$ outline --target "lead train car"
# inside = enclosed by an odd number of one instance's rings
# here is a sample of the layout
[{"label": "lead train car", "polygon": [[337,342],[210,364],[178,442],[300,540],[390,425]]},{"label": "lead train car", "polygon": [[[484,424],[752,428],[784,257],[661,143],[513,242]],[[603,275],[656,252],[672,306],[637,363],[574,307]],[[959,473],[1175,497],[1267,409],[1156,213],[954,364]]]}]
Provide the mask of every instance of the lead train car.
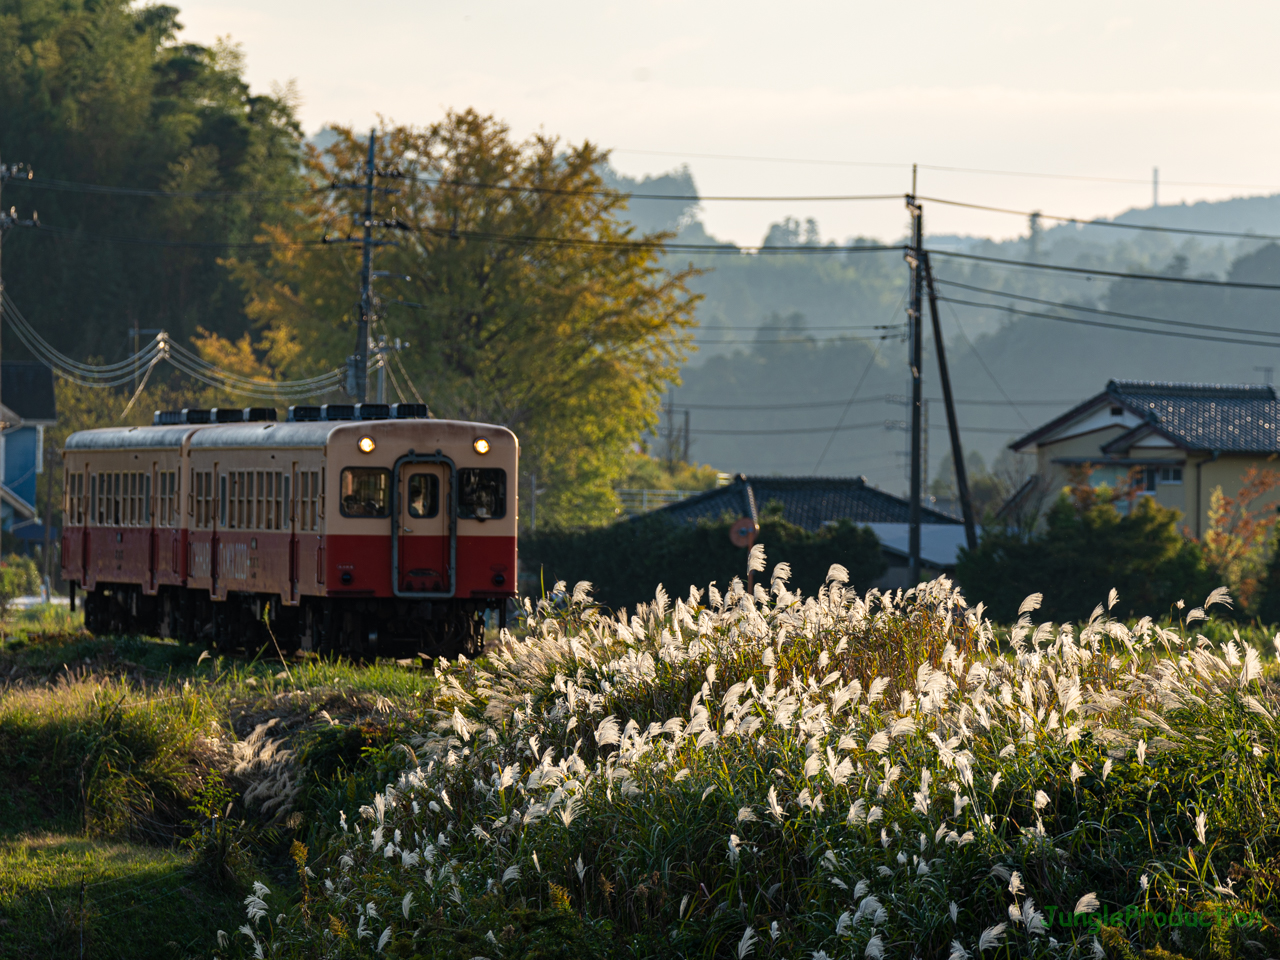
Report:
[{"label": "lead train car", "polygon": [[485,610],[501,610],[515,597],[518,439],[503,427],[434,419],[215,423],[89,430],[70,435],[65,446],[63,577],[84,591],[86,626],[94,632],[139,631],[188,640],[207,639],[223,650],[272,642],[263,623],[264,610],[280,647],[359,656],[414,651],[450,656],[480,651]]}]

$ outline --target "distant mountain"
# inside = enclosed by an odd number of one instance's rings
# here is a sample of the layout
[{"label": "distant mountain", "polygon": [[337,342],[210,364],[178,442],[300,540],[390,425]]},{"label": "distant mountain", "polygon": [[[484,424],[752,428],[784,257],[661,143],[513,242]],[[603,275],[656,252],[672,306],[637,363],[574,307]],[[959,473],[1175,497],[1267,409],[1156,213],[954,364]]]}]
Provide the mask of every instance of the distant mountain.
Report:
[{"label": "distant mountain", "polygon": [[[1275,376],[1280,363],[1280,323],[1280,292],[1245,291],[1044,271],[957,258],[946,253],[1104,270],[1280,283],[1280,247],[1261,240],[1238,240],[1041,222],[1043,228],[1007,242],[967,236],[927,236],[942,294],[942,320],[966,447],[996,461],[1009,441],[1102,388],[1110,377],[1208,382],[1258,382]],[[803,255],[679,255],[707,271],[694,284],[705,299],[699,304],[698,350],[684,371],[684,384],[673,392],[678,428],[689,407],[693,458],[724,470],[754,473],[863,475],[894,493],[906,489],[904,408],[898,401],[907,391],[906,344],[900,339],[908,272],[901,253],[814,253],[823,245],[818,224],[785,220],[770,227],[767,242],[809,247]],[[1125,211],[1112,222],[1280,235],[1280,195]],[[637,226],[678,228],[683,242],[713,243],[692,205],[664,214],[635,200]],[[942,405],[930,404],[930,475],[936,474],[948,452]],[[680,191],[696,196],[692,175],[684,168],[666,178],[649,178],[643,192]],[[1211,328],[1204,329],[1059,309],[1054,302]],[[925,368],[926,396],[940,396],[931,346]],[[618,177],[619,188],[640,191],[637,182]],[[1231,333],[1227,326],[1262,332]]]}]

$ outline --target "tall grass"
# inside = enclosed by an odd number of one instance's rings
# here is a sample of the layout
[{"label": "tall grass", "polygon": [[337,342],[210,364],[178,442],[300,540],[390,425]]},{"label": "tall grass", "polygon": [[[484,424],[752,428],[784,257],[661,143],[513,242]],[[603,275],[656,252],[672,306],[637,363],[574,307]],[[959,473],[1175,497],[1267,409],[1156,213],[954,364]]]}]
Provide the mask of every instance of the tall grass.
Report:
[{"label": "tall grass", "polygon": [[[1131,941],[1191,956],[1277,949],[1273,911],[1280,814],[1274,709],[1263,697],[1258,651],[1142,621],[1131,629],[1099,612],[1081,628],[1033,623],[1034,599],[1000,650],[992,629],[944,579],[902,594],[849,595],[839,566],[815,598],[791,593],[780,563],[768,589],[697,592],[671,603],[663,591],[629,617],[599,613],[582,583],[569,601],[529,609],[529,633],[484,664],[439,665],[429,707],[437,720],[401,751],[409,762],[394,781],[340,818],[341,832],[292,906],[263,887],[250,902],[234,951],[269,956],[568,957],[1101,956]],[[1119,907],[1195,918],[1198,925],[1115,927]]]}]

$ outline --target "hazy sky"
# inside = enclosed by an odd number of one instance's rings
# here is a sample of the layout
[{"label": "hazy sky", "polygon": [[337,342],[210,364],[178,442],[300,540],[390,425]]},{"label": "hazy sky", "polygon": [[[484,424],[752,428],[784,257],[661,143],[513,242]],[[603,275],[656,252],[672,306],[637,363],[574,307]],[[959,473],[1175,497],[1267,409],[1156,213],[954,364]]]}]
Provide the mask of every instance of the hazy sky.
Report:
[{"label": "hazy sky", "polygon": [[[380,114],[399,123],[428,124],[449,108],[475,107],[506,120],[518,136],[539,130],[614,148],[614,165],[627,174],[658,173],[687,162],[703,194],[901,193],[910,186],[910,163],[1061,175],[1053,178],[921,170],[921,194],[1076,216],[1108,215],[1151,203],[1151,169],[1160,167],[1162,203],[1280,191],[1280,59],[1275,54],[1280,6],[1274,3],[1090,0],[1061,4],[1013,2],[821,3],[634,2],[467,3],[298,0],[177,0],[188,39],[207,43],[225,34],[244,45],[250,81],[256,89],[296,78],[308,133],[332,122],[366,127]],[[824,237],[896,236],[906,221],[900,203],[705,203],[702,217],[713,234],[744,243],[758,243],[769,223],[786,215],[817,217]],[[1025,231],[1023,220],[931,206],[926,214],[929,231],[1008,236]],[[714,159],[709,154],[822,161],[826,163]]]}]

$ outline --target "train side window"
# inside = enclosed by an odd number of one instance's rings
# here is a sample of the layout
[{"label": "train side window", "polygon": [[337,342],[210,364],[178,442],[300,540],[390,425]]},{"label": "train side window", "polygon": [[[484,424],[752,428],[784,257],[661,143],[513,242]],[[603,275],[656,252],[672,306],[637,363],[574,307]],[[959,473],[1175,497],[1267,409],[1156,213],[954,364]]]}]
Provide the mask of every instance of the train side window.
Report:
[{"label": "train side window", "polygon": [[220,477],[219,501],[220,526],[225,527],[227,522],[228,504],[227,475],[223,473]]},{"label": "train side window", "polygon": [[499,468],[460,468],[458,472],[458,517],[483,520],[505,517],[506,493],[506,471]]},{"label": "train side window", "polygon": [[113,474],[112,493],[112,524],[118,526],[122,525],[122,493],[123,479],[124,475],[120,473]]},{"label": "train side window", "polygon": [[[253,483],[254,507],[254,515],[250,526],[256,529],[263,529],[265,525],[265,511],[266,491],[264,487],[264,471],[257,471]],[[266,477],[271,476],[267,473]]]},{"label": "train side window", "polygon": [[378,518],[389,516],[390,489],[390,471],[384,468],[345,468],[341,475],[341,489],[340,510],[343,515],[349,517]]},{"label": "train side window", "polygon": [[99,476],[96,474],[92,474],[90,480],[90,508],[95,524],[101,524],[102,520],[101,515],[101,505],[99,497]]},{"label": "train side window", "polygon": [[417,473],[409,477],[408,512],[411,517],[420,518],[433,518],[439,514],[439,479],[436,474],[426,473]]},{"label": "train side window", "polygon": [[145,488],[143,495],[143,515],[142,522],[146,525],[150,525],[151,519],[152,475],[149,473],[143,475],[143,485]]},{"label": "train side window", "polygon": [[274,490],[269,505],[271,516],[268,525],[271,529],[280,530],[283,525],[287,525],[287,519],[283,517],[285,500],[283,482],[283,474],[280,470],[268,476],[274,481]]},{"label": "train side window", "polygon": [[[281,497],[283,504],[282,529],[286,529],[291,528],[295,516],[293,502],[291,498],[291,483],[292,477],[288,474],[283,474],[283,485]],[[280,481],[278,479],[277,486],[279,492],[280,490]]]}]

